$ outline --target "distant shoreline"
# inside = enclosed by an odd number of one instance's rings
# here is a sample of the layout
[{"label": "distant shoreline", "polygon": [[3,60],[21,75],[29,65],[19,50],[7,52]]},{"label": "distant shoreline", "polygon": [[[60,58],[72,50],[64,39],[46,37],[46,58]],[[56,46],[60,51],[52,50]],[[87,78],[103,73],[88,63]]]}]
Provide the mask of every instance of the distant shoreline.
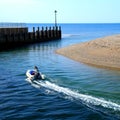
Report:
[{"label": "distant shoreline", "polygon": [[116,69],[120,70],[120,34],[118,35],[108,36],[103,38],[99,38],[95,40],[90,41],[83,43],[73,45],[63,48],[56,50],[56,54],[57,53],[72,59],[76,61],[92,65],[102,67],[114,69]]}]

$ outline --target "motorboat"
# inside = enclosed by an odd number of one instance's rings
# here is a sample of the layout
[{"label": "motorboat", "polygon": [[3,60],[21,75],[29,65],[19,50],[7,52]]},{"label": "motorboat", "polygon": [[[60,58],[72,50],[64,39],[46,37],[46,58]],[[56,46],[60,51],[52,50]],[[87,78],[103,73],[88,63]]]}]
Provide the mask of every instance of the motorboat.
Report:
[{"label": "motorboat", "polygon": [[37,80],[44,80],[45,79],[45,75],[40,72],[36,75],[36,71],[34,70],[27,70],[26,73],[27,78],[32,81]]}]

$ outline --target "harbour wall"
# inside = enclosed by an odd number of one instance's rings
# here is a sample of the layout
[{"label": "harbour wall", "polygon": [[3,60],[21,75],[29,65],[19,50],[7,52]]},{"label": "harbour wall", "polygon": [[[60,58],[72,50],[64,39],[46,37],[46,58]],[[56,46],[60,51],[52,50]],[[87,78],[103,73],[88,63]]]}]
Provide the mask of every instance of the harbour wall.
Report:
[{"label": "harbour wall", "polygon": [[55,26],[57,27],[36,27],[38,28],[33,27],[33,31],[32,32],[28,32],[28,27],[24,27],[20,28],[22,27],[14,28],[0,28],[0,50],[4,50],[6,49],[13,48],[21,46],[30,44],[35,43],[43,42],[48,41],[61,39],[61,29],[60,25],[59,27]]}]

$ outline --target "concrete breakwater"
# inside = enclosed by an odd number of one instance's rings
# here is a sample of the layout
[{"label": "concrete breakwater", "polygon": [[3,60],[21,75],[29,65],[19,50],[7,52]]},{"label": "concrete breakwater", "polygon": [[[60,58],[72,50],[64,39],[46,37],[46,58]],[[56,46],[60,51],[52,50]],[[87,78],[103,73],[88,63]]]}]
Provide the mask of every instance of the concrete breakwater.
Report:
[{"label": "concrete breakwater", "polygon": [[32,32],[28,32],[28,27],[20,27],[18,28],[0,28],[0,50],[4,50],[6,49],[18,47],[24,45],[35,43],[48,41],[52,40],[56,40],[61,39],[61,27],[41,27],[43,28],[37,27],[37,30],[34,26],[33,29],[33,31]]}]

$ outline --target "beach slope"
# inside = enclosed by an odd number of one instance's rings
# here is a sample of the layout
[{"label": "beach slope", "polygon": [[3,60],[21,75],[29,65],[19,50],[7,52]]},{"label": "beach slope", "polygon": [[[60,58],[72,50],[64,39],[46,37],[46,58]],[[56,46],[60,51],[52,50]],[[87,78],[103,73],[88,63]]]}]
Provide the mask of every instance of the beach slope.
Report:
[{"label": "beach slope", "polygon": [[79,62],[87,63],[88,64],[95,65],[103,67],[107,67],[111,68],[120,69],[120,35],[113,35],[115,36],[110,36],[102,38],[101,38],[94,40],[83,43],[73,45],[63,48],[57,50],[56,53],[63,55]]}]

